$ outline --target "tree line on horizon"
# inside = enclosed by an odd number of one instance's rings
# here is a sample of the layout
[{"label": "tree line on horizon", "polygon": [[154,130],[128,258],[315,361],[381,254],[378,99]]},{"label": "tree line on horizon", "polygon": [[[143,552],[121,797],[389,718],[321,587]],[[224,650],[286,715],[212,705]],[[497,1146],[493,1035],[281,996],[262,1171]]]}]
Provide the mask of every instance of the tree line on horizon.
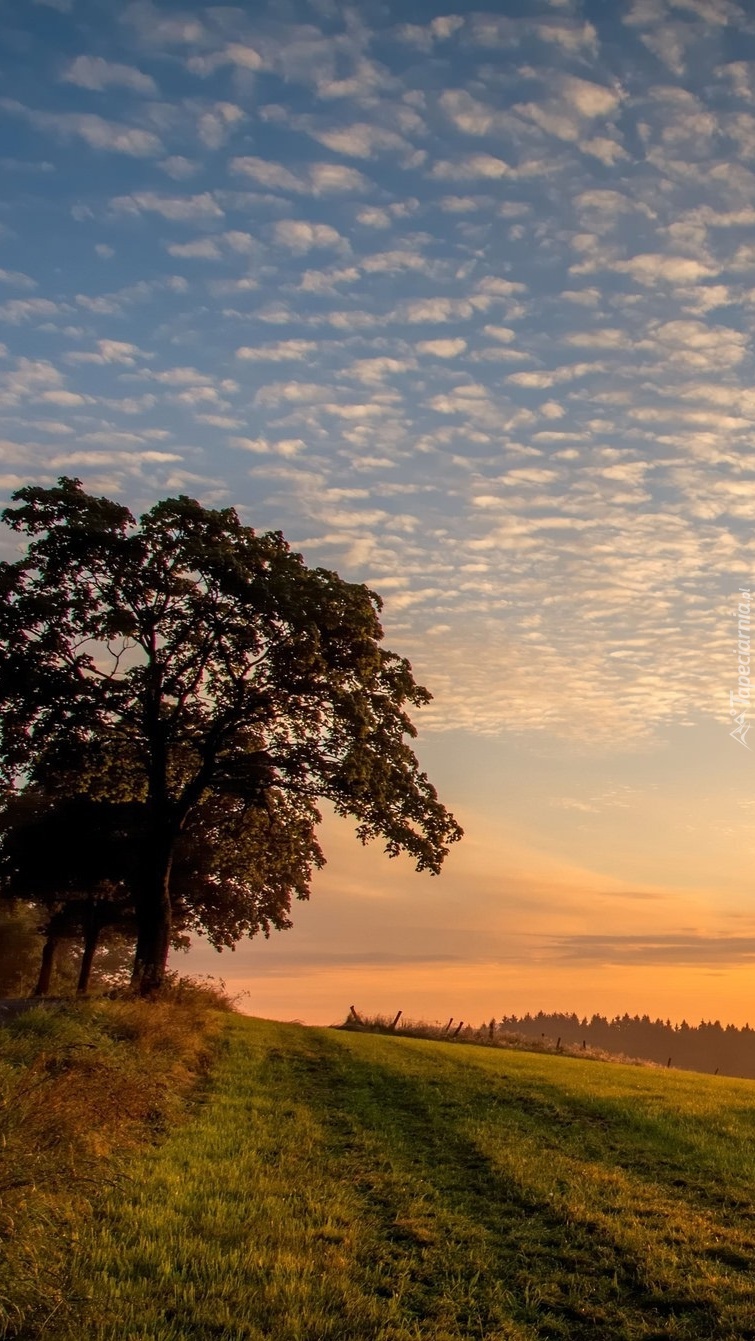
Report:
[{"label": "tree line on horizon", "polygon": [[462,830],[440,801],[409,743],[417,733],[408,711],[431,700],[406,659],[383,648],[379,595],[324,568],[309,568],[278,531],[259,534],[241,522],[235,509],[209,510],[185,495],[160,501],[138,520],[118,502],[85,493],[80,480],[62,477],[53,489],[29,484],[15,492],[1,519],[29,544],[21,559],[0,564],[0,893],[7,909],[41,910],[38,929],[44,939],[36,991],[47,992],[60,944],[81,946],[79,990],[86,990],[99,947],[107,941],[134,945],[131,988],[149,996],[163,984],[170,949],[199,931],[219,950],[247,937],[289,927],[292,899],[308,899],[312,874],[326,861],[317,839],[321,802],[354,821],[361,842],[382,838],[388,856],[409,853],[418,870],[436,874]]},{"label": "tree line on horizon", "polygon": [[696,1026],[685,1021],[674,1024],[669,1020],[651,1019],[648,1014],[631,1016],[627,1013],[610,1018],[597,1014],[581,1018],[575,1013],[541,1012],[533,1014],[503,1016],[499,1023],[502,1029],[540,1040],[544,1037],[553,1042],[600,1049],[607,1052],[655,1062],[661,1065],[704,1072],[755,1079],[755,1030],[749,1026],[722,1025],[720,1021],[702,1021]]}]

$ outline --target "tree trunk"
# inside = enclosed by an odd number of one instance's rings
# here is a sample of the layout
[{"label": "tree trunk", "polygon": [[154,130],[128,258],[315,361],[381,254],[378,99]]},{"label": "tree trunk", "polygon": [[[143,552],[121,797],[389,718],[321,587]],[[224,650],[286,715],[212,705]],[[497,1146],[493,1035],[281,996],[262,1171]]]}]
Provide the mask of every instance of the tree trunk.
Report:
[{"label": "tree trunk", "polygon": [[136,899],[137,938],[131,988],[144,996],[150,996],[162,986],[166,971],[172,931],[172,912],[170,894],[170,882],[173,842],[168,845],[164,840],[152,848],[152,860],[145,866],[143,878]]},{"label": "tree trunk", "polygon": [[93,962],[99,939],[100,929],[93,916],[86,929],[79,977],[77,985],[77,994],[87,994]]},{"label": "tree trunk", "polygon": [[57,935],[48,935],[43,948],[39,976],[36,986],[32,995],[36,997],[45,997],[49,991],[55,955],[60,939]]}]

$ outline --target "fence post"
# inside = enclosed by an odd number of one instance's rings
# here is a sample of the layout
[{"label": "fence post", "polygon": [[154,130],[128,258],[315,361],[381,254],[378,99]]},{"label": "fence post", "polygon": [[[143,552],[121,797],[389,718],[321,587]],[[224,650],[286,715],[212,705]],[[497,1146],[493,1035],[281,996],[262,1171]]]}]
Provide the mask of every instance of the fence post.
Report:
[{"label": "fence post", "polygon": [[390,1026],[390,1030],[394,1031],[402,1014],[402,1010],[399,1010]]}]

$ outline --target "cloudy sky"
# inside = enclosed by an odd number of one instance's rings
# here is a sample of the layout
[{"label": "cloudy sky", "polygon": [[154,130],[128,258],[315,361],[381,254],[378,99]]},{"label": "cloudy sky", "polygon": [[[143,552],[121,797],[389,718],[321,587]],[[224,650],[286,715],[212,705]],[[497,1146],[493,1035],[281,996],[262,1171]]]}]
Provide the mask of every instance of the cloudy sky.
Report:
[{"label": "cloudy sky", "polygon": [[189,963],[225,975],[255,1012],[327,1022],[354,1000],[365,1009],[473,1017],[540,1007],[751,1019],[755,963],[755,753],[731,736],[730,695],[737,690],[737,592],[754,581],[755,10],[730,0],[501,0],[492,9],[300,0],[187,8],[144,0],[0,0],[4,37],[0,105],[0,400],[3,498],[22,483],[70,474],[138,509],[171,492],[237,508],[250,525],[281,530],[305,556],[383,594],[387,646],[408,656],[435,700],[420,716],[420,757],[468,834],[437,881],[358,846],[344,824],[326,821],[329,862],[291,931],[220,958],[199,947]]}]

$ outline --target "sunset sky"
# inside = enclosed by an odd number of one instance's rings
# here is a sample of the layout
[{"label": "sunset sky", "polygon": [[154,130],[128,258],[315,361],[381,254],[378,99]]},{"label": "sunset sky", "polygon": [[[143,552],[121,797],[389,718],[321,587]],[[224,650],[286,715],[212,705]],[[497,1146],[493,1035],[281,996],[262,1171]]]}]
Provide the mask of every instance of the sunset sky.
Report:
[{"label": "sunset sky", "polygon": [[420,759],[467,833],[436,880],[358,844],[346,823],[327,816],[322,836],[329,861],[290,930],[219,956],[200,942],[177,967],[223,975],[251,1013],[327,1024],[357,1009],[470,1020],[542,1008],[755,1022],[755,735],[734,738],[739,590],[755,582],[755,7],[730,0],[503,0],[487,9],[416,1],[258,0],[239,7],[100,0],[0,0],[0,397],[3,500],[20,484],[70,475],[140,511],[167,494],[188,493],[209,505],[233,505],[255,529],[279,529],[306,558],[382,594],[387,647],[406,656],[435,698],[418,716]]}]

